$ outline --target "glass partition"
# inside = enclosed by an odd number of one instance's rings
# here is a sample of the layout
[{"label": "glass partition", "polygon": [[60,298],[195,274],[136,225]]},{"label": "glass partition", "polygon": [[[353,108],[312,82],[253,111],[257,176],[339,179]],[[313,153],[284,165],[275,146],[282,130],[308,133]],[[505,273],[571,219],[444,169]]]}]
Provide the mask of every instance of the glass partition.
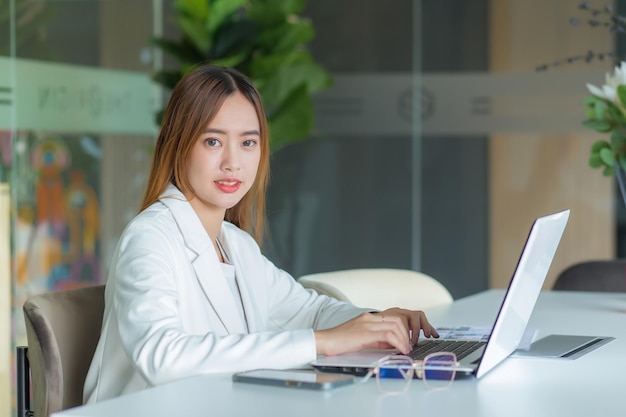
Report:
[{"label": "glass partition", "polygon": [[[150,73],[156,64],[149,40],[155,33],[153,1],[91,0],[60,1],[8,0],[0,3],[0,31],[0,132],[1,177],[10,193],[11,255],[12,308],[8,310],[6,302],[0,303],[3,319],[9,311],[13,336],[3,340],[13,341],[0,359],[3,365],[8,363],[16,345],[26,345],[22,307],[25,297],[36,293],[105,283],[108,261],[121,230],[137,210],[142,193],[156,131],[155,114],[159,92],[150,79]],[[15,396],[9,396],[8,384],[0,386],[2,415],[9,415]],[[10,382],[10,374],[2,374],[2,382]]]},{"label": "glass partition", "polygon": [[[337,269],[373,267],[415,269],[431,275],[443,282],[456,297],[477,292],[487,287],[486,245],[487,227],[487,151],[485,134],[458,134],[463,128],[447,118],[442,123],[457,130],[424,132],[421,124],[434,116],[447,115],[432,95],[447,91],[444,83],[433,89],[430,74],[485,70],[487,66],[487,1],[472,2],[471,6],[463,2],[379,1],[361,1],[358,6],[328,1],[316,1],[308,6],[309,15],[318,29],[312,52],[334,74],[334,86],[318,95],[316,100],[317,136],[304,143],[294,145],[275,154],[269,207],[274,258],[295,276]],[[457,279],[469,271],[471,276],[466,279]]]},{"label": "glass partition", "polygon": [[[412,118],[411,114],[413,77],[411,68],[415,52],[412,38],[414,9],[411,1],[390,2],[362,1],[358,7],[346,2],[316,1],[308,3],[306,11],[316,29],[316,37],[311,46],[314,57],[331,72],[334,78],[334,86],[316,95],[316,134],[305,142],[290,145],[274,154],[269,204],[271,239],[267,246],[271,259],[297,277],[309,273],[348,268],[377,267],[411,268],[413,255],[413,232],[412,185],[414,179]],[[375,26],[386,30],[373,30]]]},{"label": "glass partition", "polygon": [[[613,64],[607,60],[584,61],[588,51],[614,50],[614,33],[603,22],[610,22],[610,12],[601,4],[582,5],[577,1],[474,1],[450,0],[434,2],[417,1],[382,2],[362,1],[358,8],[322,0],[308,5],[309,16],[317,23],[317,37],[311,47],[316,57],[334,73],[335,85],[317,96],[317,137],[275,154],[270,204],[274,259],[296,276],[326,270],[365,267],[393,267],[418,269],[443,282],[457,298],[491,287],[507,287],[533,220],[539,216],[568,208],[572,209],[572,217],[544,287],[550,288],[559,271],[580,260],[615,257],[614,182],[588,167],[589,150],[597,135],[583,127],[586,83],[601,83]],[[601,23],[572,25],[597,15]],[[537,72],[546,63],[549,70]]]},{"label": "glass partition", "polygon": [[10,191],[6,171],[11,166],[9,149],[11,148],[13,117],[12,109],[14,100],[13,87],[13,73],[10,66],[9,58],[13,50],[14,32],[13,27],[15,23],[13,7],[8,1],[0,1],[0,285],[2,289],[0,293],[0,353],[0,415],[10,415],[12,411],[12,377],[13,371],[12,360],[13,354],[11,294],[11,250]]}]

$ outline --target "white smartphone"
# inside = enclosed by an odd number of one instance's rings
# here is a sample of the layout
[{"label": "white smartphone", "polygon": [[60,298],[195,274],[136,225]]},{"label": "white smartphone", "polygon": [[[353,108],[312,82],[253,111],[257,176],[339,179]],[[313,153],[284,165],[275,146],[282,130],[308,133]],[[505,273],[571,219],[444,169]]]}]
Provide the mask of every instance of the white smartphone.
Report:
[{"label": "white smartphone", "polygon": [[324,373],[312,370],[286,370],[261,369],[236,373],[232,376],[233,382],[240,382],[297,388],[319,390],[329,390],[341,386],[348,385],[354,383],[354,378],[352,375],[329,373]]}]

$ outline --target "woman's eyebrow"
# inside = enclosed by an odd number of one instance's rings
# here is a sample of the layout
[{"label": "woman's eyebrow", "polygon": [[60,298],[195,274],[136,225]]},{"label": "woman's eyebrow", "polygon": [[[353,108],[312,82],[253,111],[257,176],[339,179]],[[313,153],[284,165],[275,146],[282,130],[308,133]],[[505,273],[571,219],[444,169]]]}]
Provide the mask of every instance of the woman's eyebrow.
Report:
[{"label": "woman's eyebrow", "polygon": [[260,136],[260,132],[258,130],[255,129],[251,130],[242,132],[242,136],[244,136],[253,135]]},{"label": "woman's eyebrow", "polygon": [[[208,128],[204,130],[205,135],[207,133],[212,133],[225,135],[226,131],[220,129],[212,128]],[[260,132],[258,130],[255,129],[251,130],[245,131],[241,133],[241,136],[255,135],[260,136]]]}]

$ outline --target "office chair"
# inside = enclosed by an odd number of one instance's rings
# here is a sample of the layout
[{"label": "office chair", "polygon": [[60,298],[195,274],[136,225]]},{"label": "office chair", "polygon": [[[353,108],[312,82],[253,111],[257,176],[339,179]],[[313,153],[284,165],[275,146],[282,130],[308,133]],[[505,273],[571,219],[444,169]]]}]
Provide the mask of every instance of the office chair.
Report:
[{"label": "office chair", "polygon": [[398,269],[374,268],[370,269],[357,269],[334,271],[301,276],[298,280],[304,287],[314,289],[319,293],[333,297],[341,301],[346,301],[360,307],[382,310],[393,307],[398,307],[416,310],[421,310],[451,303],[453,298],[447,289],[435,279],[423,273],[410,270]]},{"label": "office chair", "polygon": [[25,319],[28,347],[17,347],[17,417],[28,417],[33,415],[30,405],[31,381],[35,417],[47,417],[52,413],[82,404],[83,386],[100,335],[104,309],[104,285],[33,295],[26,300],[23,307]]},{"label": "office chair", "polygon": [[626,292],[626,259],[616,259],[612,260],[597,260],[581,262],[573,265],[565,269],[558,275],[552,288],[554,290],[594,291],[615,292]]}]

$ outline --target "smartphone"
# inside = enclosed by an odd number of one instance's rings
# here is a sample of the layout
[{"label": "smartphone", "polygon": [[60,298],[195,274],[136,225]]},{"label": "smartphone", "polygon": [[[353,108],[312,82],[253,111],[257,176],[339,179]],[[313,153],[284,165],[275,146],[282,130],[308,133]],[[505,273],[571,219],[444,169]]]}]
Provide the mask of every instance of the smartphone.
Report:
[{"label": "smartphone", "polygon": [[354,383],[354,377],[351,375],[319,372],[314,370],[286,370],[261,369],[236,373],[232,376],[233,382],[240,382],[296,388],[318,390],[329,390],[338,387],[348,385]]}]

